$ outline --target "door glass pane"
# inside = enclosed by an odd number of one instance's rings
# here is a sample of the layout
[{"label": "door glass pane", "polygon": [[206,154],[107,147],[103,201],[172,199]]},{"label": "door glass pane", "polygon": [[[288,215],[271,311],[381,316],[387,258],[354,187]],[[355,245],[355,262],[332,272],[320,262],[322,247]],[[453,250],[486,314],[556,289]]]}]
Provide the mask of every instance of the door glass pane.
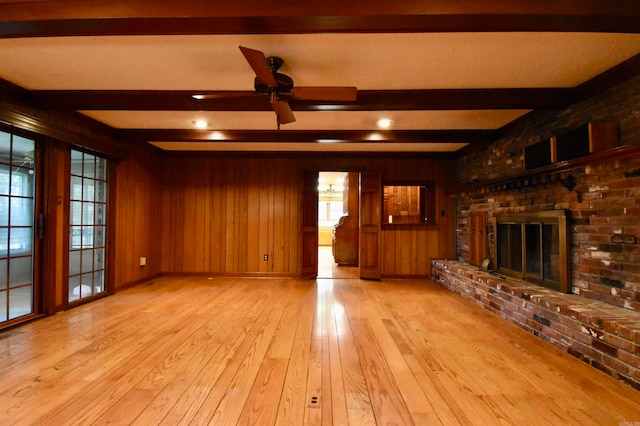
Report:
[{"label": "door glass pane", "polygon": [[560,239],[559,224],[543,224],[543,240],[544,244],[543,249],[544,276],[545,280],[560,281]]},{"label": "door glass pane", "polygon": [[70,183],[71,199],[70,203],[69,276],[69,301],[76,301],[105,291],[104,281],[106,264],[105,260],[107,204],[107,159],[74,150],[71,153],[71,170]]},{"label": "door glass pane", "polygon": [[541,224],[529,224],[531,223],[523,225],[525,226],[526,262],[526,267],[525,274],[528,276],[532,276],[540,278],[542,277],[541,270],[542,267],[541,262],[541,255],[542,251],[541,244]]},{"label": "door glass pane", "polygon": [[0,131],[0,323],[34,313],[33,289],[34,201],[35,175],[35,140]]},{"label": "door glass pane", "polygon": [[11,289],[9,292],[9,302],[10,310],[8,319],[14,319],[32,313],[33,300],[32,295],[32,286],[28,285],[22,287]]},{"label": "door glass pane", "polygon": [[33,199],[31,198],[12,197],[11,201],[10,210],[10,220],[12,226],[31,226],[33,223]]}]

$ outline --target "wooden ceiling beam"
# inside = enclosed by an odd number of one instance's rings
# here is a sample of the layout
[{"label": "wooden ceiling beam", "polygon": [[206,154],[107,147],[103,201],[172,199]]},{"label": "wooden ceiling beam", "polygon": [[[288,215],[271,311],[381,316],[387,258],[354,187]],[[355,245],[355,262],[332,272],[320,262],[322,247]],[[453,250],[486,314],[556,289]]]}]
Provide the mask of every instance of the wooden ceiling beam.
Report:
[{"label": "wooden ceiling beam", "polygon": [[[575,101],[574,89],[558,88],[520,88],[516,89],[438,89],[416,90],[360,90],[355,102],[302,101],[285,97],[294,111],[364,111],[387,110],[460,110],[561,108]],[[201,92],[209,94],[218,94],[219,98],[200,100],[195,99],[191,96],[200,92],[188,91],[30,91],[25,99],[35,106],[45,109],[90,110],[149,110],[192,111],[196,110],[211,111],[270,111],[271,107],[266,96],[257,95],[252,91]]]},{"label": "wooden ceiling beam", "polygon": [[488,143],[492,142],[499,136],[499,132],[492,130],[414,130],[378,131],[350,130],[305,131],[271,130],[225,130],[221,131],[203,130],[149,129],[122,129],[117,131],[119,139],[133,143],[172,141],[194,142],[203,141],[238,142],[288,142],[293,143],[331,141],[336,143],[343,142],[359,142],[364,143],[379,142],[410,143]]},{"label": "wooden ceiling beam", "polygon": [[95,36],[118,35],[219,34],[281,34],[341,32],[413,32],[534,31],[627,32],[640,33],[640,3],[636,0],[564,0],[560,2],[556,0],[488,0],[480,2],[473,0],[432,0],[428,2],[415,0],[398,0],[390,2],[372,2],[368,0],[325,0],[321,4],[295,1],[280,1],[278,5],[260,0],[185,0],[178,2],[162,2],[155,0],[101,0],[88,2],[84,0],[51,0],[43,1],[0,2],[0,37]]}]

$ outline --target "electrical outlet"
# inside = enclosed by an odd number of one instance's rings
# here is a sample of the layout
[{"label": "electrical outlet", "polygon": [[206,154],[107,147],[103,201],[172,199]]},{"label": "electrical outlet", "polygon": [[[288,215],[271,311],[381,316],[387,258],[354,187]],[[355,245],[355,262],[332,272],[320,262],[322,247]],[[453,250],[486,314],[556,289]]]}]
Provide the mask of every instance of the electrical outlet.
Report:
[{"label": "electrical outlet", "polygon": [[145,257],[140,257],[140,266],[146,266],[147,262],[147,258]]},{"label": "electrical outlet", "polygon": [[268,254],[264,254],[263,259],[264,261],[268,261],[268,256],[269,258]]}]

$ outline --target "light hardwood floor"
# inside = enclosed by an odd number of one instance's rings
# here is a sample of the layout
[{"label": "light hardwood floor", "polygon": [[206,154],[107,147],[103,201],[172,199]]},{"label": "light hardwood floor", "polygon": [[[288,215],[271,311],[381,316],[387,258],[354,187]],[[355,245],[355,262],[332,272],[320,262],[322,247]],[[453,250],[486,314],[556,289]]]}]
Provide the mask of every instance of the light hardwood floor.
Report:
[{"label": "light hardwood floor", "polygon": [[420,280],[365,281],[357,279],[281,280],[192,277],[163,277],[92,303],[0,334],[0,425],[33,424],[43,425],[80,424],[192,425],[211,424],[281,425],[454,424],[473,425],[509,424],[518,425],[619,425],[623,422],[640,422],[640,393],[431,282]]}]

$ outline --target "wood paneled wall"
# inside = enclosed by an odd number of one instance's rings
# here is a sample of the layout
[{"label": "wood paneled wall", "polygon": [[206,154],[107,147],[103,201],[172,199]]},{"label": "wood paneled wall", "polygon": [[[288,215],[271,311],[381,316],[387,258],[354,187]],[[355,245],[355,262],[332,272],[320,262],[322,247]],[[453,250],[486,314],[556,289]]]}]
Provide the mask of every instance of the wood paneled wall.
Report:
[{"label": "wood paneled wall", "polygon": [[430,259],[442,258],[440,247],[440,227],[435,226],[401,226],[396,229],[387,228],[382,231],[382,242],[383,250],[381,262],[382,269],[380,274],[387,277],[426,276],[430,274]]},{"label": "wood paneled wall", "polygon": [[380,173],[383,181],[409,181],[432,180],[436,182],[436,208],[447,212],[437,226],[385,231],[382,251],[393,250],[393,254],[384,260],[384,273],[391,275],[428,275],[430,258],[453,258],[455,251],[454,206],[448,192],[453,164],[449,159],[430,159],[422,157],[372,158],[304,156],[291,157],[263,155],[194,155],[166,154],[162,164],[162,231],[154,237],[161,240],[161,271],[167,273],[189,273],[298,276],[301,272],[302,194],[304,173],[308,171],[366,171]]},{"label": "wood paneled wall", "polygon": [[[113,281],[116,290],[121,287],[142,281],[160,273],[161,269],[160,241],[163,219],[161,215],[162,175],[159,165],[162,157],[158,151],[142,146],[131,146],[129,157],[114,163],[110,170],[112,173],[110,183],[113,187],[114,200],[111,204],[114,232],[114,247],[110,252],[113,257],[112,267]],[[146,266],[140,266],[140,257],[146,257],[147,262]]]},{"label": "wood paneled wall", "polygon": [[164,272],[179,273],[244,274],[248,273],[271,274],[290,274],[299,272],[302,172],[297,162],[283,159],[219,158],[172,158],[165,159],[162,199],[163,232],[162,237],[162,268]]}]

